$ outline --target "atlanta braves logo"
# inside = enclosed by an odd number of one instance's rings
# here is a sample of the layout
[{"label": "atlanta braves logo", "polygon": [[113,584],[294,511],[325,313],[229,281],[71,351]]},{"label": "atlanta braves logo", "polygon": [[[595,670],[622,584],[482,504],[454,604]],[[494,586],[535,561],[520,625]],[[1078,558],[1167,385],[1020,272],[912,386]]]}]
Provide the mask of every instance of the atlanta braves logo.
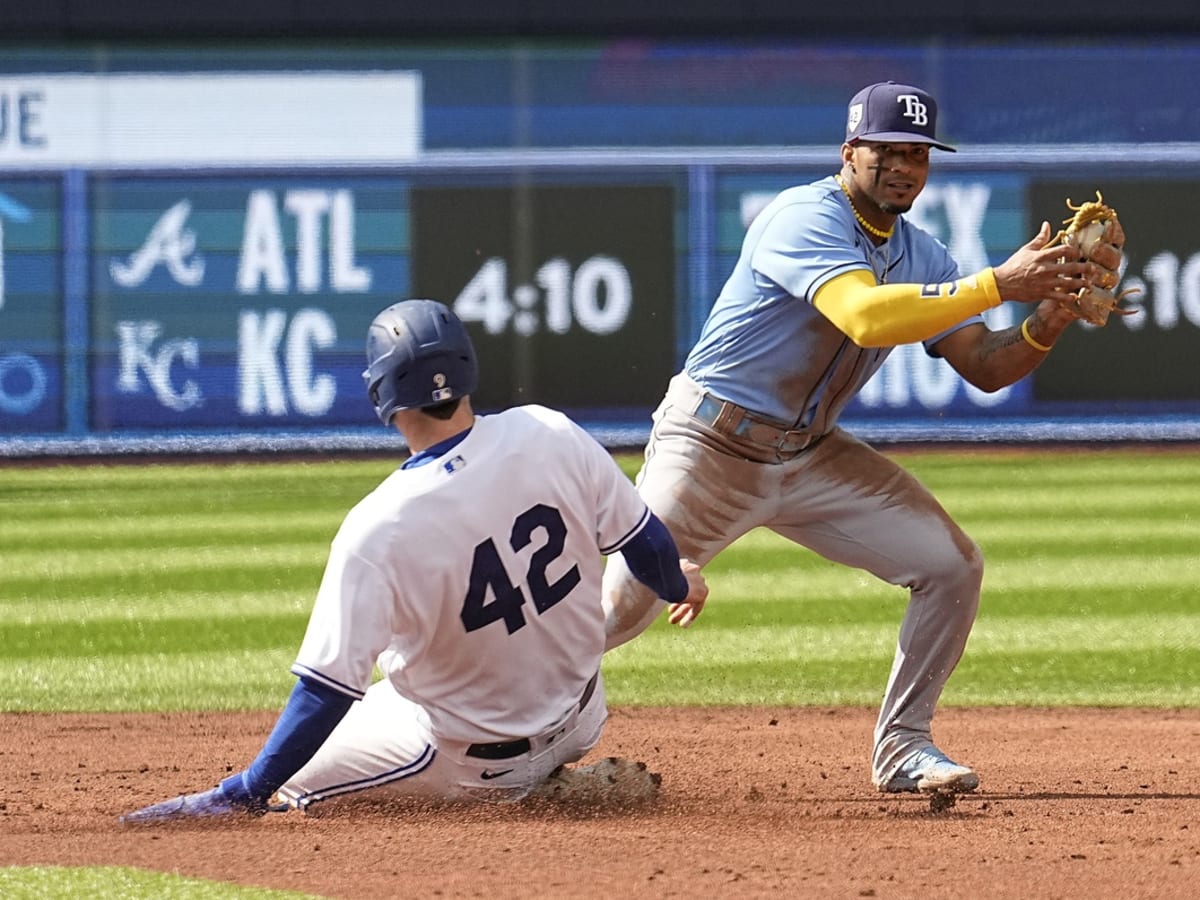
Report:
[{"label": "atlanta braves logo", "polygon": [[110,263],[109,270],[114,281],[124,287],[136,287],[143,283],[157,265],[163,264],[176,282],[182,285],[192,287],[199,285],[204,278],[204,260],[196,253],[197,236],[186,224],[192,208],[190,201],[185,199],[178,202],[160,216],[141,247],[130,255],[126,264],[114,259]]}]

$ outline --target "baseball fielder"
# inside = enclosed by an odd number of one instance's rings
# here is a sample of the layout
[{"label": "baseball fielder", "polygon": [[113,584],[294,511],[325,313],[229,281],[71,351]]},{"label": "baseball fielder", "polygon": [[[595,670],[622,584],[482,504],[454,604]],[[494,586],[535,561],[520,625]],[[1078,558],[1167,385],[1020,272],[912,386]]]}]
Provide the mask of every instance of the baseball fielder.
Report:
[{"label": "baseball fielder", "polygon": [[[932,742],[934,708],[965,647],[977,610],[983,569],[981,552],[916,478],[838,427],[838,415],[898,344],[922,341],[928,354],[945,358],[970,384],[992,392],[1032,372],[1076,315],[1059,300],[1090,283],[1115,285],[1124,234],[1110,234],[1106,252],[1087,264],[1061,247],[1049,249],[1050,224],[1004,263],[963,278],[943,244],[902,218],[926,184],[932,147],[953,150],[936,138],[936,101],[920,88],[888,82],[863,88],[850,102],[839,174],[781,192],[750,225],[738,259],[696,343],[656,411],[638,486],[643,498],[668,526],[685,556],[703,565],[737,538],[761,525],[840,563],[863,569],[911,592],[874,736],[872,779],[881,791],[970,791],[979,784],[976,772],[947,758]],[[616,558],[604,575],[611,647],[637,634],[657,616],[652,597]],[[1022,326],[992,332],[978,314],[1007,300],[1035,304]]]},{"label": "baseball fielder", "polygon": [[[348,795],[516,800],[597,745],[607,713],[600,663],[606,640],[600,594],[603,554],[619,553],[650,593],[673,602],[702,603],[707,589],[696,565],[679,559],[673,540],[605,450],[567,417],[543,407],[523,406],[490,416],[475,416],[468,396],[479,384],[475,354],[464,326],[448,308],[432,300],[409,300],[383,310],[369,328],[365,380],[379,418],[402,433],[414,455],[349,512],[334,539],[304,640],[292,671],[299,679],[262,751],[247,769],[225,779],[214,789],[155,804],[122,817],[128,823],[294,807],[304,808]],[[682,606],[673,620],[688,625],[692,607]],[[385,677],[371,684],[376,665]]]}]

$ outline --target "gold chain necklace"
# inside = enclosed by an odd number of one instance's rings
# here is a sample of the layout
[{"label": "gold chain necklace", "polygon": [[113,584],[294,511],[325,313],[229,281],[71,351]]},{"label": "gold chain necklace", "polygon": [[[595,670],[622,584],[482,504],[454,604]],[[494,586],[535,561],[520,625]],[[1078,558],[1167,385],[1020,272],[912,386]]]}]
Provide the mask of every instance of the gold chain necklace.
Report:
[{"label": "gold chain necklace", "polygon": [[834,175],[837,181],[842,190],[845,194],[851,207],[853,214],[862,228],[870,234],[881,239],[888,239],[893,235],[895,228],[894,223],[891,229],[885,230],[879,229],[867,222],[857,209],[852,198],[848,187],[840,174]]}]

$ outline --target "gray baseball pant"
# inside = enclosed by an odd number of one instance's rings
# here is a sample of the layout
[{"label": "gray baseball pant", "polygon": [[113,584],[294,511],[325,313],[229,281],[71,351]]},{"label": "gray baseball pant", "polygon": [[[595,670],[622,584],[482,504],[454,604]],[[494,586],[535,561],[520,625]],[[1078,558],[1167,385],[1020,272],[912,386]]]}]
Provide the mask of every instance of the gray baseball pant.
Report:
[{"label": "gray baseball pant", "polygon": [[[771,450],[720,434],[691,415],[700,394],[697,386],[682,374],[673,379],[666,397],[654,414],[653,428],[637,483],[640,495],[671,531],[682,555],[703,566],[752,528],[765,527],[836,562],[865,570],[889,583],[911,589],[874,735],[872,774],[876,785],[886,782],[912,753],[932,744],[932,718],[943,688],[961,657],[978,610],[983,570],[982,552],[918,480],[888,458],[839,428],[791,458],[781,459]],[[664,607],[631,573],[617,553],[608,559],[604,580],[604,600],[611,648],[629,640],[650,625]]]}]

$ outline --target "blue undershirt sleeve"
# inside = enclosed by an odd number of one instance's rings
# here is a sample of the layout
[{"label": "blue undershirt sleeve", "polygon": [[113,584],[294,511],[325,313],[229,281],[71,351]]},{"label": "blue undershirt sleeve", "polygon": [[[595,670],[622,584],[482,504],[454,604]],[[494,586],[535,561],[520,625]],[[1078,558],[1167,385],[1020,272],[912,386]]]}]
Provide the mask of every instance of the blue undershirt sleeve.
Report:
[{"label": "blue undershirt sleeve", "polygon": [[689,585],[680,568],[680,559],[677,547],[669,531],[661,520],[651,513],[644,527],[621,548],[621,552],[633,575],[668,603],[675,603],[684,600],[689,592]]},{"label": "blue undershirt sleeve", "polygon": [[220,782],[222,792],[232,800],[246,802],[265,800],[309,761],[349,710],[355,699],[302,676],[293,689],[288,700],[262,750],[247,769]]}]

